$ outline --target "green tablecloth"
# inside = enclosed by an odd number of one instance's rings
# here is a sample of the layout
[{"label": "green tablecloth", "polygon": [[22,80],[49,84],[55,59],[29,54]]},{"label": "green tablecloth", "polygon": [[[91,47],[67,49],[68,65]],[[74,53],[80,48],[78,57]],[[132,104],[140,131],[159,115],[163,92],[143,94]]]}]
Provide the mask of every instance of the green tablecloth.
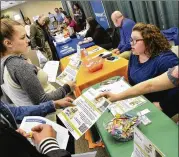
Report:
[{"label": "green tablecloth", "polygon": [[[178,126],[169,118],[162,112],[158,109],[149,101],[147,101],[144,105],[140,106],[130,112],[135,113],[141,111],[146,108],[150,110],[150,113],[147,114],[147,116],[152,122],[152,123],[146,126],[142,124],[141,124],[139,128],[146,137],[164,153],[166,157],[178,157],[178,148],[179,150],[178,143]],[[110,156],[111,157],[130,157],[132,153],[133,149],[133,141],[125,142],[119,142],[112,138],[106,131],[104,127],[104,123],[105,124],[113,118],[113,115],[107,110],[99,119],[96,123],[96,126],[99,133],[105,145],[105,147]],[[100,84],[95,84],[97,85],[91,86],[94,88],[98,88]]]}]

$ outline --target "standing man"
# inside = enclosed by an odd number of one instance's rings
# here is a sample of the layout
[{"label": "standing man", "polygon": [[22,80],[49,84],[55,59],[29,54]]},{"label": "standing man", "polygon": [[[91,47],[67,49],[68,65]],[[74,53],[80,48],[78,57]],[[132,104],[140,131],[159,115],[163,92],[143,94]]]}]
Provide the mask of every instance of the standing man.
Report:
[{"label": "standing man", "polygon": [[31,45],[32,49],[36,50],[40,50],[44,55],[44,56],[50,60],[52,60],[52,53],[48,43],[48,38],[47,34],[46,34],[43,26],[44,26],[46,18],[46,16],[42,15],[40,15],[37,21],[36,20],[32,26],[31,24],[30,31],[30,35]]},{"label": "standing man", "polygon": [[129,55],[130,57],[130,52],[131,48],[130,41],[132,30],[135,24],[136,23],[132,20],[124,17],[120,11],[114,11],[111,16],[111,18],[115,26],[119,28],[120,38],[120,42],[117,48],[112,51],[113,53],[120,54],[119,56],[123,57],[127,59],[128,59]]},{"label": "standing man", "polygon": [[57,8],[55,8],[56,15],[55,16],[55,17],[58,22],[58,24],[60,24],[64,21],[65,17],[65,15]]},{"label": "standing man", "polygon": [[59,9],[61,13],[62,12],[65,16],[67,16],[67,12],[65,11],[60,7]]}]

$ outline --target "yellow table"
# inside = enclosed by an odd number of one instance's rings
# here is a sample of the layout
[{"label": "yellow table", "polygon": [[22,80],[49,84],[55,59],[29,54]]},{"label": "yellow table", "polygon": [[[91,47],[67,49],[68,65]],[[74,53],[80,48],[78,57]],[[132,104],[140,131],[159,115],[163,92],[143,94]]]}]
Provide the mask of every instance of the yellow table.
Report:
[{"label": "yellow table", "polygon": [[[127,74],[128,60],[124,59],[125,58],[120,58],[120,59],[114,62],[106,61],[105,59],[104,63],[103,68],[100,70],[92,73],[88,71],[85,67],[81,65],[76,80],[76,85],[75,94],[77,97],[81,95],[82,90],[91,86],[102,81],[114,76],[124,76],[127,81]],[[64,70],[64,68],[68,65],[69,61],[69,57],[64,57],[66,58],[61,59],[61,69]],[[90,55],[91,56],[95,56],[107,50],[103,49],[102,49]],[[91,51],[99,46],[93,46],[85,50],[90,51]]]}]

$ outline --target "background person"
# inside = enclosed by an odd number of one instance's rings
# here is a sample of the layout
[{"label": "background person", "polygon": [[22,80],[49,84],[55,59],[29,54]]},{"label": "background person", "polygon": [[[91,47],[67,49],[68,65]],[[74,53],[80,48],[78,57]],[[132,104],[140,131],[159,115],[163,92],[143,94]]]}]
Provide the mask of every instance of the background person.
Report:
[{"label": "background person", "polygon": [[47,16],[42,15],[41,14],[36,22],[35,20],[35,23],[31,25],[30,30],[30,36],[31,46],[34,51],[34,49],[36,50],[40,50],[44,55],[44,56],[50,60],[52,60],[52,53],[48,43],[48,37],[44,31],[43,27],[45,23],[46,17]]},{"label": "background person", "polygon": [[116,11],[112,13],[111,18],[115,26],[116,28],[117,26],[120,36],[120,41],[118,47],[112,51],[113,53],[120,54],[119,56],[124,58],[129,59],[131,47],[130,43],[130,39],[132,31],[133,26],[134,28],[135,22],[132,20],[124,17],[120,11]]}]

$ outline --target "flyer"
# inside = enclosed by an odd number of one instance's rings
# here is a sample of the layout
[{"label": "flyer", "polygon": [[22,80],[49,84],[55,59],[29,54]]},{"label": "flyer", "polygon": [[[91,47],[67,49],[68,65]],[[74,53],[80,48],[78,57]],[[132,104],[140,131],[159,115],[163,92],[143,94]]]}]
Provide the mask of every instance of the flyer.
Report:
[{"label": "flyer", "polygon": [[104,97],[98,100],[95,100],[96,96],[99,94],[95,89],[91,88],[90,88],[74,101],[73,104],[76,106],[65,108],[60,114],[59,112],[58,116],[64,124],[66,127],[69,130],[76,140],[80,138],[98,119],[103,113],[107,108],[110,103],[105,97],[104,99]]},{"label": "flyer", "polygon": [[[28,133],[30,133],[32,128],[38,125],[42,124],[46,124],[51,125],[56,132],[57,133],[56,138],[60,148],[62,149],[66,149],[68,142],[69,137],[68,130],[65,128],[45,118],[38,116],[28,116],[24,117],[22,122],[20,126],[20,128]],[[32,144],[33,144],[32,140],[30,139],[29,139]]]},{"label": "flyer", "polygon": [[134,150],[132,154],[132,157],[165,157],[165,156],[151,141],[136,127],[134,127]]}]

